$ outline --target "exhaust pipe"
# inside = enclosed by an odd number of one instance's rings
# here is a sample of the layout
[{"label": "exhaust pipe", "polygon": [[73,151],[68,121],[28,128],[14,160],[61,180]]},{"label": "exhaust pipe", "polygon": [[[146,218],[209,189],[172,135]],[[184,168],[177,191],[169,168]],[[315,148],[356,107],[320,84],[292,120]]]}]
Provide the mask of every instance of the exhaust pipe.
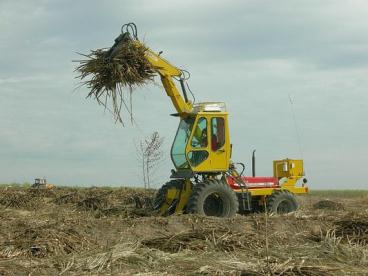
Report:
[{"label": "exhaust pipe", "polygon": [[255,169],[255,154],[256,150],[253,150],[252,157],[252,175],[254,178],[256,174]]}]

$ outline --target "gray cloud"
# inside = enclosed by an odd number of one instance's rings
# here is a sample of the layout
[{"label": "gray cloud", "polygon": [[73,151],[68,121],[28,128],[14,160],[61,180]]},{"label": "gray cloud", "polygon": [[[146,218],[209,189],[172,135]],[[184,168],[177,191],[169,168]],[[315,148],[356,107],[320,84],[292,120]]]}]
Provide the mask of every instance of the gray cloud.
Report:
[{"label": "gray cloud", "polygon": [[[34,177],[45,175],[57,184],[87,184],[140,185],[134,142],[156,129],[166,138],[166,161],[157,175],[157,186],[166,180],[172,167],[168,154],[177,124],[177,119],[166,116],[174,111],[161,87],[152,85],[136,91],[134,97],[135,115],[138,126],[123,128],[114,124],[110,114],[84,98],[87,92],[85,88],[74,90],[77,85],[72,61],[79,58],[76,52],[86,53],[91,49],[110,46],[123,23],[133,21],[137,23],[140,37],[154,50],[163,50],[165,55],[173,64],[190,70],[192,74],[190,84],[198,100],[225,101],[230,111],[232,141],[234,145],[234,160],[249,162],[251,149],[257,148],[259,174],[271,175],[272,159],[301,156],[291,111],[289,95],[293,102],[303,156],[312,187],[325,188],[366,188],[363,165],[368,161],[366,142],[368,134],[367,109],[368,38],[364,35],[368,28],[366,17],[368,5],[365,1],[207,1],[37,1],[0,1],[0,91],[3,96],[0,102],[0,165],[1,171],[0,182],[29,181]],[[354,183],[351,183],[351,172],[354,172]]]}]

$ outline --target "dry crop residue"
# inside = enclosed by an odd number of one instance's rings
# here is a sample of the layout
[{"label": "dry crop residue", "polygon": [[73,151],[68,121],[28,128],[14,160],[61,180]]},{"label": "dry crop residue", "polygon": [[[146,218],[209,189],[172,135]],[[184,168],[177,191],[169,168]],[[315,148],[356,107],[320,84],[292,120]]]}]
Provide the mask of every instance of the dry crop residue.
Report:
[{"label": "dry crop residue", "polygon": [[152,211],[152,199],[155,191],[149,190],[121,188],[117,189],[105,188],[58,188],[48,191],[17,188],[0,188],[0,218],[2,225],[0,229],[0,275],[28,274],[49,275],[88,275],[92,274],[111,275],[146,273],[153,275],[267,275],[364,275],[368,266],[367,232],[368,220],[368,211],[365,198],[349,199],[340,198],[332,200],[344,204],[344,209],[318,209],[313,206],[324,199],[316,194],[298,198],[302,207],[297,213],[280,216],[270,216],[265,224],[265,214],[239,215],[232,219],[209,218],[192,215],[176,215],[168,217],[160,217]]}]

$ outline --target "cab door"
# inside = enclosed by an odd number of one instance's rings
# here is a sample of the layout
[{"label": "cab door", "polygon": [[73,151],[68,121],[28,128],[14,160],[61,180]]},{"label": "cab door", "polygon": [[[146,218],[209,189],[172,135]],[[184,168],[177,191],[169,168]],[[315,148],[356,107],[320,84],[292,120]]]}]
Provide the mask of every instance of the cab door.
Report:
[{"label": "cab door", "polygon": [[213,169],[218,170],[227,170],[229,165],[229,146],[227,124],[226,116],[219,115],[211,117],[210,124],[211,125],[210,130],[210,147],[211,165]]},{"label": "cab door", "polygon": [[227,122],[227,114],[221,113],[203,113],[198,115],[193,128],[191,136],[186,148],[187,159],[191,167],[194,172],[208,172],[227,171],[229,164],[229,145]]},{"label": "cab door", "polygon": [[187,159],[191,167],[192,171],[197,172],[207,171],[210,170],[209,142],[208,135],[209,137],[209,120],[208,116],[202,115],[198,115],[194,125],[190,139],[186,147],[186,153]]}]

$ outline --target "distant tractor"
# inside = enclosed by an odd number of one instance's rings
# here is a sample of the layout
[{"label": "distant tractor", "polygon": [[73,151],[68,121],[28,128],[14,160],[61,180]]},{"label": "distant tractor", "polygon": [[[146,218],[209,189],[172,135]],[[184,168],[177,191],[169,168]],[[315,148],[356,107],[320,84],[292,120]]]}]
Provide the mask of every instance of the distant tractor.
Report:
[{"label": "distant tractor", "polygon": [[54,188],[54,185],[50,184],[48,184],[46,179],[44,178],[36,178],[34,184],[30,187],[37,189],[50,189]]}]

